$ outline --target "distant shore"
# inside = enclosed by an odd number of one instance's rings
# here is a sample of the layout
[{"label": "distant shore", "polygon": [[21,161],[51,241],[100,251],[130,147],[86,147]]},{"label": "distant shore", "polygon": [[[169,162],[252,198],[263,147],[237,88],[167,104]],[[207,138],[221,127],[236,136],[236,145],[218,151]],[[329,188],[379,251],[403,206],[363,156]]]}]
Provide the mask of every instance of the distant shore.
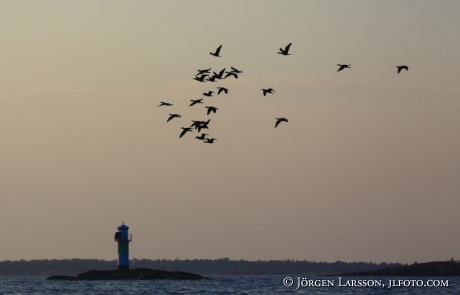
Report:
[{"label": "distant shore", "polygon": [[[231,260],[226,258],[212,260],[208,259],[178,260],[163,260],[132,259],[130,269],[153,269],[171,272],[175,271],[208,275],[290,275],[299,274],[311,276],[330,275],[353,276],[460,276],[460,262],[453,260],[410,264],[412,265],[396,263],[344,262],[340,261],[332,262],[323,262],[288,260],[255,261],[237,260]],[[60,275],[73,277],[90,269],[103,271],[117,269],[116,260],[111,261],[95,259],[65,259],[59,260],[55,259],[49,260],[38,260],[0,261],[0,276],[48,276]]]},{"label": "distant shore", "polygon": [[359,272],[343,273],[336,275],[347,276],[460,276],[460,262],[452,261],[448,261],[444,262],[435,262],[419,263],[415,263],[411,265],[404,265],[386,268],[378,270],[363,271]]},{"label": "distant shore", "polygon": [[[344,273],[359,272],[383,269],[390,267],[400,266],[403,264],[397,263],[348,262],[337,261],[335,262],[322,262],[291,260],[250,261],[244,260],[233,260],[226,258],[212,260],[208,259],[179,260],[179,259],[172,260],[160,259],[156,260],[140,259],[132,259],[130,268],[142,268],[159,269],[167,271],[178,271],[208,275],[280,275],[284,274],[289,275],[297,274],[314,275],[325,275],[335,273]],[[116,260],[109,261],[96,259],[63,259],[59,260],[55,259],[45,259],[39,260],[0,261],[0,276],[48,276],[58,275],[75,276],[90,269],[95,270],[112,270],[117,268],[116,264]]]}]

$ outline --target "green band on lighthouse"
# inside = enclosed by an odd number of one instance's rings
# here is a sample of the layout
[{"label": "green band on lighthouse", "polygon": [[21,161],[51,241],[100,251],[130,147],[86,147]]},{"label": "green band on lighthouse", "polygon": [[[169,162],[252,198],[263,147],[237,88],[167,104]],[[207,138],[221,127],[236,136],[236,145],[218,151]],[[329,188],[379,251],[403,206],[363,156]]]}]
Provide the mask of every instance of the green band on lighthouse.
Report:
[{"label": "green band on lighthouse", "polygon": [[118,243],[118,254],[129,254],[129,244],[127,243]]}]

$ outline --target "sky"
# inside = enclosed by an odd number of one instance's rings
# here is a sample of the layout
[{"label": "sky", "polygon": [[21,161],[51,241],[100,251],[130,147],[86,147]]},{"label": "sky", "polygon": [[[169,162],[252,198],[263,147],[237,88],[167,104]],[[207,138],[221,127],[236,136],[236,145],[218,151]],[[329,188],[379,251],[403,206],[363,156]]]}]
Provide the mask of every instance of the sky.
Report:
[{"label": "sky", "polygon": [[[396,262],[407,263],[459,259],[460,225],[460,114],[460,37],[460,1],[447,1],[241,1],[95,1],[0,1],[0,220],[3,245],[0,260],[86,258],[116,260],[118,251],[113,236],[122,221],[131,228],[130,257],[152,259],[213,259],[341,261]],[[215,72],[233,67],[243,71],[236,79],[231,77],[214,83],[194,81],[196,70],[210,68]],[[209,145],[195,139],[196,131],[179,138],[182,127],[210,118],[208,136],[218,139]],[[230,92],[206,98],[201,94],[219,87],[227,87]],[[289,57],[276,53],[292,42]],[[189,107],[190,100],[204,98],[204,104]],[[205,106],[217,106],[217,112],[207,116]],[[263,97],[261,88],[273,88],[276,92]],[[337,73],[338,64],[351,64],[351,68]],[[209,55],[222,45],[221,58]],[[407,65],[410,69],[397,74],[397,65]],[[170,113],[183,115],[166,123]],[[158,107],[161,101],[172,103],[173,107]],[[276,118],[288,118],[274,129]]]}]

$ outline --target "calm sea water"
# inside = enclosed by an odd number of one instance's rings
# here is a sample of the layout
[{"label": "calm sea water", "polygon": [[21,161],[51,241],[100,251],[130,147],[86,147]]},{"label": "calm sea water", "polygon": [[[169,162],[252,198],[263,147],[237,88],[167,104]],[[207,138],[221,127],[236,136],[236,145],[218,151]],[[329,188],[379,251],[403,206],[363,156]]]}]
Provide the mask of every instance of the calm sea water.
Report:
[{"label": "calm sea water", "polygon": [[[137,281],[133,280],[127,281],[45,281],[46,277],[0,277],[0,294],[48,294],[96,294],[100,295],[133,294],[230,294],[246,295],[253,294],[460,294],[460,278],[454,277],[364,277],[300,277],[292,275],[292,282],[284,276],[208,276],[213,280],[187,281]],[[425,285],[439,285],[436,287],[429,287]],[[389,284],[398,285],[389,288]],[[292,284],[291,287],[284,286]]]}]

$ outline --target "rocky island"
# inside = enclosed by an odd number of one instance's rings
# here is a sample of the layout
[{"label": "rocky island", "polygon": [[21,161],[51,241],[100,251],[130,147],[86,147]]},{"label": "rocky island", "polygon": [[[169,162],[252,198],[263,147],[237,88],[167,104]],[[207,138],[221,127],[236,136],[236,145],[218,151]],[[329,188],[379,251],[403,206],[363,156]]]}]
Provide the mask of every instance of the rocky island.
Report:
[{"label": "rocky island", "polygon": [[114,234],[114,239],[117,244],[118,251],[117,270],[92,270],[81,273],[75,276],[59,275],[50,276],[45,280],[65,280],[69,281],[82,280],[190,280],[209,279],[197,274],[178,271],[172,271],[158,270],[147,268],[138,268],[130,269],[129,252],[129,244],[132,240],[132,235],[128,233],[129,227],[122,222],[122,225],[117,227],[118,231]]},{"label": "rocky island", "polygon": [[157,270],[146,268],[134,268],[136,269],[120,270],[92,270],[79,274],[75,276],[57,275],[48,277],[46,280],[191,280],[210,279],[197,274],[178,271],[172,271]]}]

